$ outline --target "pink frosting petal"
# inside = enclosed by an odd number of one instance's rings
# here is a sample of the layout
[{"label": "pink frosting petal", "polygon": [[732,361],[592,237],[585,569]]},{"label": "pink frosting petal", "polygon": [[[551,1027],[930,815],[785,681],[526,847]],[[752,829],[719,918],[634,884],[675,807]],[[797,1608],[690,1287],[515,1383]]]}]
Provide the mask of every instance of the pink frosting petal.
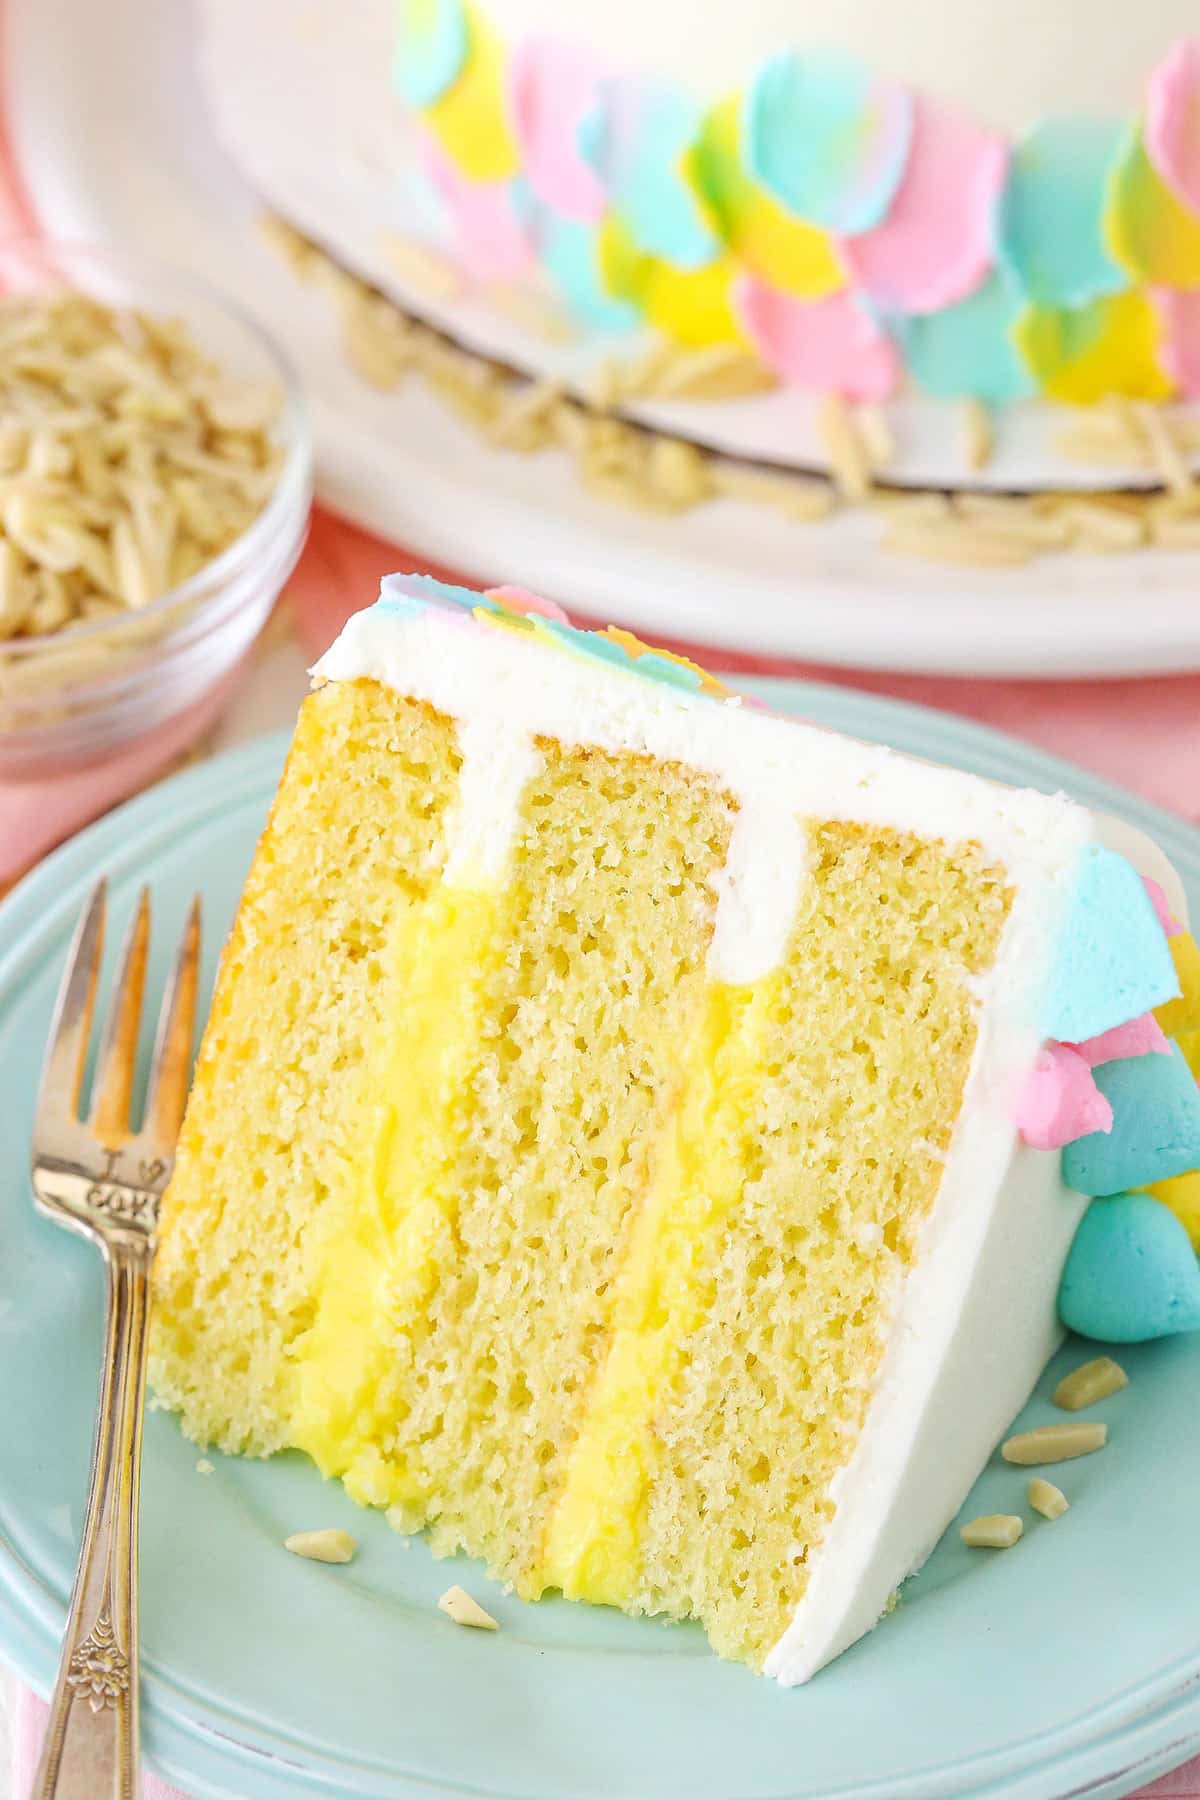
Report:
[{"label": "pink frosting petal", "polygon": [[426,170],[444,203],[455,232],[454,256],[469,276],[478,281],[513,282],[527,276],[534,266],[534,248],[513,207],[510,181],[480,182],[464,176],[432,137],[424,133],[420,148]]},{"label": "pink frosting petal", "polygon": [[485,590],[485,597],[499,602],[510,611],[523,615],[535,615],[561,623],[570,624],[569,616],[559,604],[519,586],[505,585]]},{"label": "pink frosting petal", "polygon": [[1200,289],[1184,290],[1160,288],[1153,290],[1153,300],[1162,325],[1158,353],[1164,369],[1180,392],[1187,397],[1200,398]]},{"label": "pink frosting petal", "polygon": [[1170,1046],[1164,1032],[1152,1013],[1148,1012],[1079,1044],[1067,1047],[1075,1050],[1093,1068],[1106,1062],[1149,1054],[1170,1054]]},{"label": "pink frosting petal", "polygon": [[844,292],[809,302],[774,289],[752,277],[742,277],[735,286],[734,303],[743,324],[768,365],[787,383],[819,391],[837,390],[851,400],[870,401],[886,398],[899,385],[900,363],[896,349],[884,331],[852,295]]},{"label": "pink frosting petal", "polygon": [[1172,915],[1166,895],[1160,884],[1151,878],[1143,876],[1143,883],[1165,935],[1169,938],[1178,934],[1184,929],[1182,923]]},{"label": "pink frosting petal", "polygon": [[1014,1114],[1014,1124],[1026,1143],[1040,1150],[1055,1150],[1094,1131],[1111,1132],[1113,1120],[1112,1107],[1097,1087],[1088,1063],[1075,1047],[1051,1043],[1040,1055],[1023,1085]]},{"label": "pink frosting petal", "polygon": [[991,267],[995,204],[1005,181],[1009,152],[1004,142],[949,106],[919,97],[914,111],[914,133],[908,162],[901,183],[882,222],[869,232],[842,240],[841,251],[857,282],[886,307],[913,314],[931,313],[965,298],[981,284]]},{"label": "pink frosting petal", "polygon": [[605,192],[596,173],[579,152],[578,126],[597,103],[599,87],[608,72],[579,47],[550,36],[527,37],[514,53],[510,77],[510,106],[515,134],[522,148],[525,173],[538,199],[569,217],[591,223],[600,220],[605,208]]},{"label": "pink frosting petal", "polygon": [[1144,141],[1154,168],[1183,205],[1200,215],[1200,38],[1178,40],[1148,83]]}]

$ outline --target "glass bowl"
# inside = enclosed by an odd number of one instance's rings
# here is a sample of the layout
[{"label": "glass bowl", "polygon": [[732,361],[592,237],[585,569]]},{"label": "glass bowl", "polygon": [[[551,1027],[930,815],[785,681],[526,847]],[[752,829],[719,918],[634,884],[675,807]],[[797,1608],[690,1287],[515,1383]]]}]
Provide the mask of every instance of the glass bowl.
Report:
[{"label": "glass bowl", "polygon": [[188,579],[135,612],[72,625],[46,636],[0,640],[0,781],[31,779],[103,762],[153,734],[175,734],[179,749],[208,726],[235,671],[265,623],[302,550],[312,497],[312,446],[307,416],[298,381],[286,357],[249,315],[195,278],[131,252],[30,240],[0,242],[0,295],[83,291],[109,307],[133,307],[182,321],[224,374],[246,381],[275,383],[284,398],[274,430],[282,455],[277,483],[264,508],[241,535]]}]

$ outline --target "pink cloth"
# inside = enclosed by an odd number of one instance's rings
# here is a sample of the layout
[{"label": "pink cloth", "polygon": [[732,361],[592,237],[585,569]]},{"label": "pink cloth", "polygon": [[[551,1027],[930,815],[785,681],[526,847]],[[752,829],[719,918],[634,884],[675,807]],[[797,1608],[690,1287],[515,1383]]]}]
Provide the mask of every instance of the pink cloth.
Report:
[{"label": "pink cloth", "polygon": [[[911,676],[863,675],[674,643],[701,662],[723,670],[813,677],[939,707],[1011,732],[1096,771],[1194,819],[1200,817],[1200,676],[1049,685],[1028,681],[985,682]],[[16,786],[0,783],[0,886],[65,836],[153,779],[183,747],[180,732],[169,731],[76,778]],[[410,555],[319,510],[301,562],[288,590],[306,646],[315,654],[325,647],[347,614],[372,593],[382,573],[418,562]],[[42,1703],[22,1691],[16,1708],[13,1800],[27,1800],[46,1714]],[[0,112],[0,233],[31,232],[36,224],[6,150]],[[1199,1760],[1144,1789],[1145,1800],[1200,1800]],[[187,1800],[177,1791],[148,1774],[143,1800]],[[491,582],[519,579],[520,571],[495,570]],[[570,606],[570,594],[550,596]],[[204,725],[190,721],[193,736]]]}]

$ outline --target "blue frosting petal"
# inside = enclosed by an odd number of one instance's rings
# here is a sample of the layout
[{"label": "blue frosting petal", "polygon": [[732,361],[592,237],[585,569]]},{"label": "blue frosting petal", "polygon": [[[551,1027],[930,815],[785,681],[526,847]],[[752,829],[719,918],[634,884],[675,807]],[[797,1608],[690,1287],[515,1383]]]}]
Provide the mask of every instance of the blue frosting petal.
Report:
[{"label": "blue frosting petal", "polygon": [[699,103],[673,87],[605,83],[600,104],[584,117],[576,133],[581,155],[595,170],[639,247],[683,269],[701,268],[714,259],[720,248],[716,235],[704,221],[697,198],[682,172],[682,159],[698,138],[705,111]]},{"label": "blue frosting petal", "polygon": [[864,232],[879,224],[886,214],[906,166],[912,141],[913,113],[911,98],[902,88],[876,85],[864,63],[842,54],[785,52],[767,60],[746,94],[743,121],[744,154],[751,174],[790,211],[808,221],[845,235]]},{"label": "blue frosting petal", "polygon": [[1050,306],[1075,307],[1128,286],[1128,276],[1108,253],[1103,232],[1108,183],[1126,134],[1124,122],[1078,116],[1043,120],[1023,138],[1014,151],[998,214],[998,256],[1033,302]]},{"label": "blue frosting petal", "polygon": [[1045,1037],[1068,1043],[1080,1043],[1179,995],[1178,979],[1167,942],[1141,878],[1127,860],[1112,850],[1091,845],[1083,855],[1043,1023]]},{"label": "blue frosting petal", "polygon": [[465,7],[460,0],[401,0],[399,34],[393,64],[393,80],[398,93],[409,106],[419,109],[432,105],[454,82],[463,68],[469,47],[469,33]]},{"label": "blue frosting petal", "polygon": [[559,640],[569,649],[630,671],[634,666],[633,660],[620,643],[599,633],[578,628],[558,621],[539,617],[536,621],[536,629],[539,634],[545,633]]},{"label": "blue frosting petal", "polygon": [[481,593],[462,586],[446,583],[428,575],[403,573],[393,573],[383,577],[378,604],[390,611],[417,611],[424,605],[447,606],[452,605],[472,611],[483,602],[484,597]]},{"label": "blue frosting petal", "polygon": [[1036,385],[1011,336],[1011,328],[1024,303],[1020,294],[1002,274],[996,273],[965,300],[928,315],[895,317],[889,321],[900,342],[907,368],[923,391],[942,398],[959,399],[970,394],[991,405],[1002,405],[1036,392]]},{"label": "blue frosting petal", "polygon": [[1152,1054],[1109,1062],[1093,1070],[1095,1082],[1112,1107],[1114,1117],[1111,1133],[1093,1132],[1065,1146],[1062,1155],[1063,1180],[1073,1189],[1092,1196],[1114,1195],[1200,1167],[1200,1091],[1179,1045],[1172,1040],[1170,1057]]},{"label": "blue frosting petal", "polygon": [[635,669],[638,674],[651,677],[665,684],[694,691],[700,691],[703,687],[703,680],[696,670],[650,651],[635,659]]},{"label": "blue frosting petal", "polygon": [[1084,1336],[1117,1343],[1136,1342],[1200,1328],[1200,1269],[1185,1228],[1166,1206],[1146,1194],[1123,1193],[1094,1201],[1082,1219],[1068,1256],[1060,1286],[1058,1308],[1062,1323]]},{"label": "blue frosting petal", "polygon": [[608,293],[604,285],[598,258],[598,233],[592,225],[542,213],[538,221],[538,242],[542,265],[562,296],[574,317],[589,328],[608,333],[626,332],[635,329],[641,321],[638,310],[632,303]]}]

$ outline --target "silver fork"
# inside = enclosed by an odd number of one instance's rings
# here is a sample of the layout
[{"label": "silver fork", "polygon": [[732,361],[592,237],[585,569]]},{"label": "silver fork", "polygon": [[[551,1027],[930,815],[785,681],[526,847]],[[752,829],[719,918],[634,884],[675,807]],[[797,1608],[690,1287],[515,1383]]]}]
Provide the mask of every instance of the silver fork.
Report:
[{"label": "silver fork", "polygon": [[104,1257],[107,1279],[105,1342],[86,1516],[56,1685],[31,1800],[140,1800],[138,1625],[138,1500],[151,1263],[159,1202],[170,1173],[187,1091],[198,980],[200,910],[195,899],[162,1003],[142,1127],[132,1133],[130,1115],[150,930],[149,893],[144,888],[128,932],[97,1058],[90,1114],[85,1124],[78,1112],[103,944],[107,889],[101,880],[81,917],[61,984],[42,1074],[33,1135],[32,1176],[36,1204],[47,1217],[95,1242]]}]

